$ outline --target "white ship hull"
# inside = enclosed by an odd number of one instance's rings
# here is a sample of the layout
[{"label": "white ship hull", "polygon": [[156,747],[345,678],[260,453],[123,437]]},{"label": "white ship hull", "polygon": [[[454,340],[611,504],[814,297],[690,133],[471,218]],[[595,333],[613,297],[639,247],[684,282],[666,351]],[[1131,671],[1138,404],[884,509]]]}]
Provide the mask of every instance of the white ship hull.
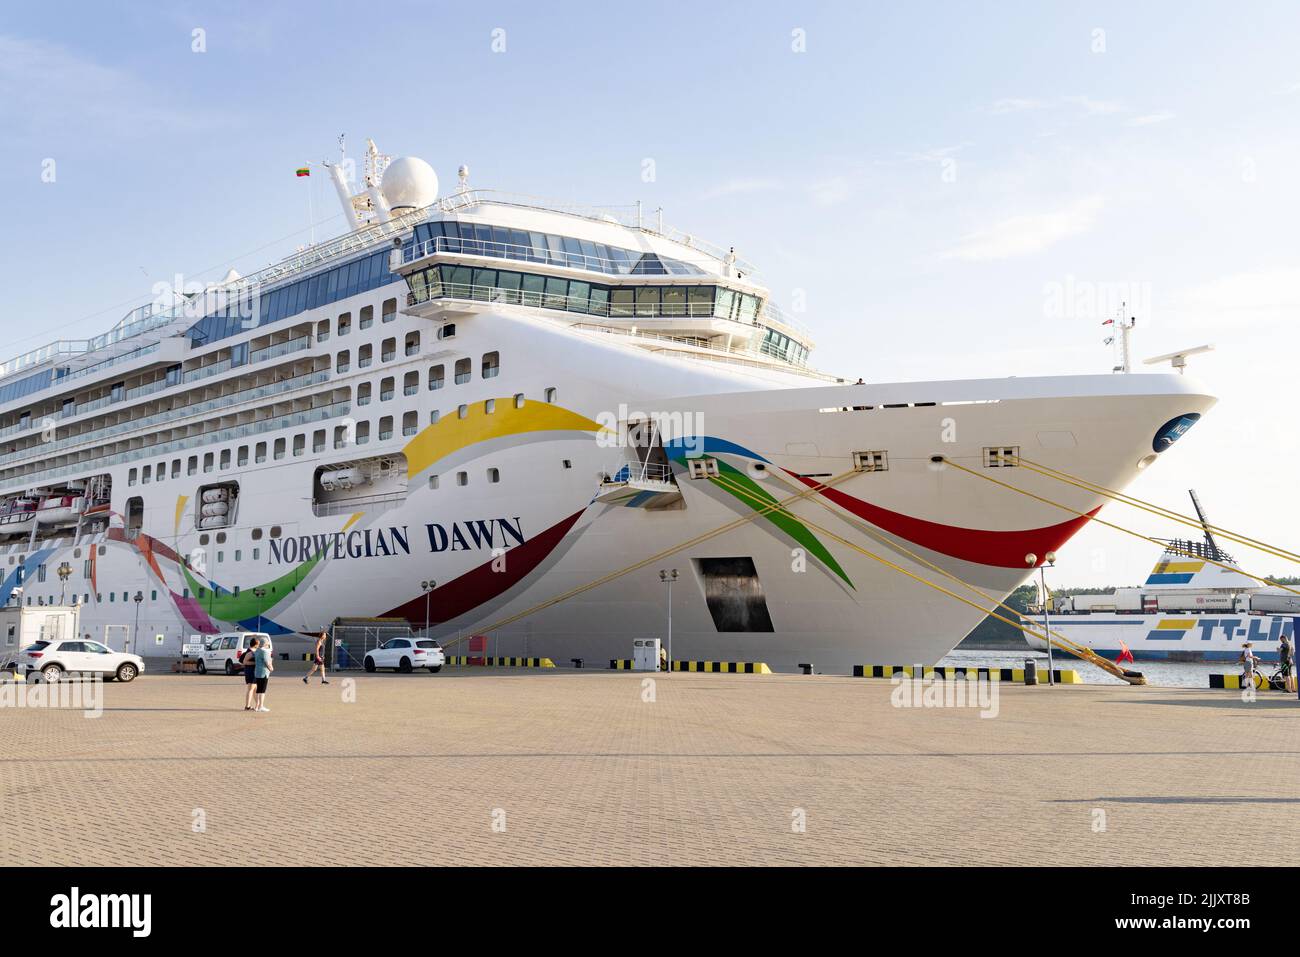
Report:
[{"label": "white ship hull", "polygon": [[[781,500],[804,488],[792,473],[829,478],[852,470],[854,451],[887,450],[887,470],[853,475],[829,493],[796,503],[790,511],[928,578],[936,574],[861,531],[884,533],[978,587],[1002,596],[1028,577],[1023,555],[1059,548],[1082,524],[1076,516],[931,461],[937,454],[981,470],[986,447],[1020,447],[1026,456],[1108,487],[1124,488],[1151,456],[1153,435],[1173,418],[1209,409],[1214,399],[1178,375],[1101,376],[806,387],[808,379],[716,363],[673,361],[604,336],[558,329],[553,323],[504,308],[462,320],[456,354],[501,350],[501,375],[434,392],[424,389],[398,409],[419,409],[418,434],[370,443],[365,454],[403,453],[410,469],[405,497],[332,514],[314,515],[309,493],[316,468],[360,453],[310,450],[238,469],[239,519],[226,544],[203,544],[189,504],[201,486],[224,475],[185,475],[152,485],[138,533],[120,527],[130,488],[125,465],[112,468],[114,524],[105,534],[8,546],[4,601],[24,577],[26,595],[58,600],[58,582],[35,583],[35,569],[68,561],[76,571],[66,592],[88,597],[82,624],[95,635],[131,635],[140,654],[176,655],[189,635],[241,626],[288,636],[316,631],[340,616],[401,615],[424,628],[423,579],[439,582],[428,602],[431,631],[446,642],[490,629],[491,653],[595,660],[629,656],[634,637],[666,637],[667,594],[657,570],[677,567],[682,577],[672,595],[672,654],[679,659],[763,661],[781,670],[812,661],[820,671],[847,671],[853,664],[936,661],[977,625],[984,612],[932,590],[808,527],[793,530],[761,517],[507,625],[492,625],[755,511],[756,503],[674,465],[683,508],[651,509],[596,503],[601,476],[617,471],[629,452],[603,444],[598,423],[625,406],[683,423],[667,441],[702,442],[702,449]],[[707,602],[700,559],[752,558],[772,631],[721,632]],[[1101,499],[1012,467],[995,476],[1086,513],[1102,505]],[[432,348],[392,370],[427,368]],[[482,407],[497,400],[490,421]]]}]

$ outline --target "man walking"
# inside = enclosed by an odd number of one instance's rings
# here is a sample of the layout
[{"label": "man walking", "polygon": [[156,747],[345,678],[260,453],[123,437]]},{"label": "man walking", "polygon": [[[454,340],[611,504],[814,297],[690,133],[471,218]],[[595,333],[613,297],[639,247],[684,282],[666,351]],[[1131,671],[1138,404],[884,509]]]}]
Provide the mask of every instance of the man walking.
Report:
[{"label": "man walking", "polygon": [[321,678],[321,684],[329,684],[326,678],[325,661],[323,655],[323,650],[327,637],[327,632],[322,630],[316,642],[313,654],[313,664],[307,675],[302,678],[304,684],[308,684],[311,676],[319,667]]}]

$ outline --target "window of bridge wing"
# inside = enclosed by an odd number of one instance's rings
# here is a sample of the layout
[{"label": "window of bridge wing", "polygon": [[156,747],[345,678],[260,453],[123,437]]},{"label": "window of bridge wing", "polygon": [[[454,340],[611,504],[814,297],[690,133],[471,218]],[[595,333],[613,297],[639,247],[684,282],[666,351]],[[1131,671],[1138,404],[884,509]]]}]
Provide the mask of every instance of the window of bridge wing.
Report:
[{"label": "window of bridge wing", "polygon": [[568,280],[556,277],[547,277],[545,286],[546,296],[543,303],[545,307],[562,310],[566,308]]},{"label": "window of bridge wing", "polygon": [[693,317],[702,317],[712,315],[714,294],[714,287],[705,286],[703,287],[690,287],[688,291],[688,314]]},{"label": "window of bridge wing", "polygon": [[611,300],[610,311],[610,317],[632,317],[634,313],[634,307],[636,291],[630,288],[615,288],[610,291]]},{"label": "window of bridge wing", "polygon": [[685,315],[686,293],[684,287],[674,286],[668,286],[661,289],[662,301],[661,313],[666,317],[680,317]]},{"label": "window of bridge wing", "polygon": [[470,298],[473,275],[473,271],[470,267],[460,266],[444,266],[443,271],[443,278],[444,284],[447,288],[446,295],[455,298],[465,299]]},{"label": "window of bridge wing", "polygon": [[636,294],[636,315],[644,317],[657,316],[659,309],[660,288],[652,286],[637,287]]},{"label": "window of bridge wing", "polygon": [[734,317],[734,313],[736,293],[732,290],[719,287],[715,298],[713,315],[718,318],[729,319]]},{"label": "window of bridge wing", "polygon": [[567,310],[572,311],[586,313],[588,309],[588,302],[590,290],[590,283],[573,279],[569,284]]},{"label": "window of bridge wing", "polygon": [[522,278],[522,287],[521,300],[524,305],[533,306],[541,306],[543,301],[542,296],[545,285],[545,278],[539,275],[525,274]]},{"label": "window of bridge wing", "polygon": [[490,299],[492,291],[496,284],[497,271],[493,269],[474,269],[472,299],[485,301]]},{"label": "window of bridge wing", "polygon": [[498,300],[505,303],[516,304],[520,303],[521,274],[507,271],[499,271],[497,278],[497,286],[499,291]]}]

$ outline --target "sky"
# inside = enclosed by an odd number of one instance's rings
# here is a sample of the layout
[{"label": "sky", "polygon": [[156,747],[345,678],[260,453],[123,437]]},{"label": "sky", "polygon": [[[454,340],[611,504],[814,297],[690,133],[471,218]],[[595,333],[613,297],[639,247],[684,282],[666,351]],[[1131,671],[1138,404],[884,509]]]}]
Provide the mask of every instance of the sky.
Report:
[{"label": "sky", "polygon": [[[1183,512],[1195,487],[1213,522],[1300,551],[1300,519],[1293,505],[1299,458],[1295,362],[1300,353],[1300,5],[1293,3],[762,3],[386,3],[382,4],[8,3],[0,12],[0,175],[7,207],[0,233],[0,333],[6,354],[105,331],[163,280],[216,281],[232,266],[245,273],[343,228],[327,178],[295,179],[295,168],[337,156],[337,135],[346,132],[354,158],[368,136],[386,153],[426,158],[450,191],[459,164],[469,164],[472,184],[585,203],[663,208],[664,222],[738,251],[757,265],[777,304],[814,328],[814,365],[849,377],[893,381],[1108,372],[1116,362],[1101,322],[1129,302],[1136,360],[1206,343],[1216,349],[1189,361],[1221,403],[1129,491]],[[1139,584],[1156,558],[1155,547],[1104,528],[1089,528],[1063,549],[1049,585]],[[1134,511],[1109,506],[1103,516],[1151,535],[1180,533]],[[1300,574],[1300,569],[1238,549],[1243,568],[1263,574]]]}]

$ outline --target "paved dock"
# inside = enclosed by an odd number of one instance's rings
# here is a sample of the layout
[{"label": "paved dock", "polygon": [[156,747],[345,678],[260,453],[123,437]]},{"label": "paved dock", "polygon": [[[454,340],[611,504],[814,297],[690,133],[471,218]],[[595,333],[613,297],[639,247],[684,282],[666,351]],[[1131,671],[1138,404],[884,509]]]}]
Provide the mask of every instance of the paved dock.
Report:
[{"label": "paved dock", "polygon": [[296,675],[273,678],[266,715],[242,712],[243,680],[215,676],[147,675],[129,685],[106,685],[103,716],[89,720],[81,712],[0,708],[0,864],[303,865],[404,864],[885,864],[1218,865],[1280,862],[1300,858],[1300,704],[1294,696],[1261,693],[1253,704],[1228,691],[1111,687],[1000,687],[997,718],[981,718],[978,708],[895,708],[890,681],[829,677],[656,674],[651,701],[636,672],[455,670],[436,675],[360,675],[306,688]]}]

